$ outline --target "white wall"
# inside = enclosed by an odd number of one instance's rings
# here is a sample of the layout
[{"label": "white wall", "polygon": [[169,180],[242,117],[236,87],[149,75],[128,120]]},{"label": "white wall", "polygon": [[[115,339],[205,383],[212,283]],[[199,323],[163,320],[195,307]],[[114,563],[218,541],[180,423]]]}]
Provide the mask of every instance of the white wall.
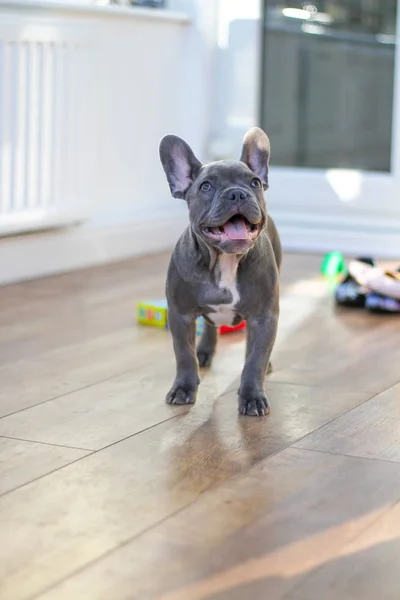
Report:
[{"label": "white wall", "polygon": [[4,2],[0,0],[0,43],[2,27],[11,23],[21,37],[28,23],[40,35],[47,37],[50,32],[61,32],[64,39],[78,30],[84,31],[91,55],[91,68],[87,84],[74,91],[91,124],[93,134],[81,139],[76,149],[85,178],[85,194],[81,201],[80,212],[87,217],[77,226],[38,234],[0,239],[0,281],[5,282],[170,248],[186,224],[186,205],[181,201],[171,198],[158,155],[159,140],[169,132],[185,137],[200,156],[205,154],[209,114],[210,36],[213,30],[213,3],[208,0],[190,3],[190,11],[178,12],[172,10],[186,6],[171,3],[169,11],[159,11],[142,9],[57,6],[47,2]]},{"label": "white wall", "polygon": [[97,172],[94,195],[95,222],[112,222],[119,219],[146,220],[172,212],[185,213],[183,203],[170,197],[166,181],[159,162],[158,149],[160,140],[166,133],[173,133],[186,139],[199,154],[204,154],[207,135],[209,79],[208,81],[207,42],[201,30],[200,17],[194,13],[188,15],[188,22],[151,18],[151,9],[148,19],[102,18],[96,24],[95,38],[102,40],[97,58],[96,111],[97,122],[96,163]]}]

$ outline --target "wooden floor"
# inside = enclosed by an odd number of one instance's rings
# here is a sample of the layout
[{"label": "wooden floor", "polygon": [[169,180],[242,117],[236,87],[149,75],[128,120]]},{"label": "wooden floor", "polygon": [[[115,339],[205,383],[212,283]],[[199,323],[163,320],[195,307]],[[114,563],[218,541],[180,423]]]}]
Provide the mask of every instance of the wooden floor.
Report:
[{"label": "wooden floor", "polygon": [[174,361],[168,332],[135,326],[134,309],[136,300],[162,296],[168,257],[163,255],[7,287],[0,290],[0,600],[39,598],[43,600],[245,600],[400,600],[400,316],[378,316],[350,310],[334,310],[327,284],[318,278],[319,257],[287,255],[282,276],[280,333],[273,358],[274,371],[266,383],[272,407],[270,418],[237,417],[236,390],[243,359],[244,339],[242,332],[221,338],[214,366],[203,378],[196,407],[169,407],[162,401],[174,375]]}]

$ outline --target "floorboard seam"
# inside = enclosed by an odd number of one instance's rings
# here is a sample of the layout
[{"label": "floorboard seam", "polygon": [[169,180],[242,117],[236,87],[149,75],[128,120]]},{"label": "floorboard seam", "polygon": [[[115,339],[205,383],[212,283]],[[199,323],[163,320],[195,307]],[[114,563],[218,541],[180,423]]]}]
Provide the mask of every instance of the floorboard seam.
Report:
[{"label": "floorboard seam", "polygon": [[0,416],[0,420],[36,407],[72,394],[91,387],[108,381],[113,379],[130,373],[132,369],[127,370],[123,371],[104,378],[83,386],[55,396],[31,405],[20,409],[10,413],[5,414]]},{"label": "floorboard seam", "polygon": [[377,462],[382,462],[388,464],[396,465],[396,464],[400,466],[400,460],[395,460],[383,459],[376,457],[370,457],[355,455],[348,454],[339,452],[334,452],[328,451],[312,448],[308,448],[300,447],[296,446],[297,442],[291,447],[296,450],[303,450],[307,452],[314,452],[328,455],[333,456],[342,456],[347,458],[361,460]]},{"label": "floorboard seam", "polygon": [[[72,465],[113,446],[143,433],[154,428],[179,416],[180,415],[174,415],[166,419],[123,438],[98,449],[94,450],[80,449],[87,452],[87,454],[79,458],[39,476],[12,489],[0,494],[0,498],[6,495],[16,491],[24,487],[42,479]],[[62,447],[73,449],[71,446],[64,446]],[[20,440],[24,442],[29,440]],[[12,439],[19,439],[17,438],[9,438]],[[0,436],[1,438],[6,436]]]},{"label": "floorboard seam", "polygon": [[368,402],[373,400],[381,394],[384,393],[393,388],[399,384],[393,384],[381,391],[373,394],[372,396],[362,401],[358,405],[348,409],[341,413],[341,414],[334,417],[328,421],[294,442],[289,446],[293,446],[298,443],[306,439],[317,432],[322,429],[344,416],[359,408]]},{"label": "floorboard seam", "polygon": [[59,448],[78,450],[87,452],[91,453],[94,452],[94,448],[84,448],[80,447],[54,443],[35,440],[11,436],[0,434],[0,438],[30,443],[42,445]]},{"label": "floorboard seam", "polygon": [[94,452],[90,452],[83,456],[71,461],[66,464],[60,466],[44,474],[34,478],[33,479],[22,484],[12,489],[6,491],[0,494],[0,499],[19,490],[44,478],[62,469],[70,466],[81,461],[81,460],[85,459],[94,454]]},{"label": "floorboard seam", "polygon": [[[389,387],[379,391],[363,389],[355,390],[344,389],[343,387],[338,387],[331,385],[329,389],[337,389],[338,393],[344,392],[357,394],[357,393],[377,395],[398,384],[400,382],[395,382],[397,383],[390,384]],[[279,384],[292,385],[302,387],[320,388],[323,389],[327,387],[326,384],[320,383],[299,383],[292,381],[280,380],[272,379],[268,382],[271,384]],[[281,369],[282,371],[285,369]]]}]

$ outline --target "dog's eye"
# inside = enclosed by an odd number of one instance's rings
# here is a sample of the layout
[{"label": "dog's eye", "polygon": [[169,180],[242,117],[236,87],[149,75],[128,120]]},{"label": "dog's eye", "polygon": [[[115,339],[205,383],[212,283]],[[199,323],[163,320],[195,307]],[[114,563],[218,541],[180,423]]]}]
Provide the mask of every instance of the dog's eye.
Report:
[{"label": "dog's eye", "polygon": [[255,188],[259,188],[261,187],[261,183],[259,179],[256,178],[252,180],[251,185],[251,186]]},{"label": "dog's eye", "polygon": [[211,184],[208,182],[206,181],[201,184],[200,189],[201,190],[205,192],[210,191],[211,187]]}]

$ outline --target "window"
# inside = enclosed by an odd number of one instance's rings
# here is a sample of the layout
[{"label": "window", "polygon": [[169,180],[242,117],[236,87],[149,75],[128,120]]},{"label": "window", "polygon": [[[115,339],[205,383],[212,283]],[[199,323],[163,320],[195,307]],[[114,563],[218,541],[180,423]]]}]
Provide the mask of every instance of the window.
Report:
[{"label": "window", "polygon": [[266,0],[264,14],[263,81],[261,107],[261,123],[271,138],[274,165],[325,168],[350,168],[390,172],[396,16],[397,0],[317,0],[309,2]]}]

